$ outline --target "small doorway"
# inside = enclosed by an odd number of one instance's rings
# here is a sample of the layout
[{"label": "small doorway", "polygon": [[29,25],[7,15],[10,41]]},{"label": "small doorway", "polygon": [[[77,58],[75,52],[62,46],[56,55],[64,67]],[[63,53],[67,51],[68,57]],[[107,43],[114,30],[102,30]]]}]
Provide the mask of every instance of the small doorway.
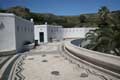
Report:
[{"label": "small doorway", "polygon": [[40,42],[44,42],[44,32],[39,32],[39,38]]}]

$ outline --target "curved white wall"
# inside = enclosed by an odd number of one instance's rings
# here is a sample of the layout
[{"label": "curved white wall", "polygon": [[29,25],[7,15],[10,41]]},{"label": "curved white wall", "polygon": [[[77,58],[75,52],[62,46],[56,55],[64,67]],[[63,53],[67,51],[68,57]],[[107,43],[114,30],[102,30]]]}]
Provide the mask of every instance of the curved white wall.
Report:
[{"label": "curved white wall", "polygon": [[85,36],[85,28],[63,28],[63,38],[84,38]]},{"label": "curved white wall", "polygon": [[66,50],[70,53],[68,54],[72,54],[72,55],[84,60],[85,61],[91,64],[88,65],[91,65],[98,69],[99,69],[108,73],[112,75],[120,78],[120,57],[112,55],[99,52],[94,51],[79,47],[71,43],[71,41],[68,41],[64,43],[65,50]]}]

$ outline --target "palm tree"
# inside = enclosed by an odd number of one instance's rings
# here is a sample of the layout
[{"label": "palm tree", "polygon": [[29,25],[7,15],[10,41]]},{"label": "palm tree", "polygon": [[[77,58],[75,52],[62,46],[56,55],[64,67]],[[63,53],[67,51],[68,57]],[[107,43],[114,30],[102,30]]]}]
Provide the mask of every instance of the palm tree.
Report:
[{"label": "palm tree", "polygon": [[105,6],[104,6],[100,8],[98,12],[98,16],[100,20],[98,24],[98,27],[103,28],[108,25],[107,21],[109,16],[109,12],[110,12],[108,8]]},{"label": "palm tree", "polygon": [[[85,41],[88,41],[89,39],[89,44],[88,44],[83,47],[97,51],[103,52],[116,55],[120,56],[120,30],[114,28],[118,27],[115,23],[115,22],[109,14],[109,9],[106,8],[108,7],[103,6],[105,7],[101,7],[101,8],[98,12],[100,21],[98,25],[100,25],[97,27],[99,27],[98,29],[89,31],[86,35]],[[113,28],[112,26],[111,28],[111,24],[114,24]]]}]

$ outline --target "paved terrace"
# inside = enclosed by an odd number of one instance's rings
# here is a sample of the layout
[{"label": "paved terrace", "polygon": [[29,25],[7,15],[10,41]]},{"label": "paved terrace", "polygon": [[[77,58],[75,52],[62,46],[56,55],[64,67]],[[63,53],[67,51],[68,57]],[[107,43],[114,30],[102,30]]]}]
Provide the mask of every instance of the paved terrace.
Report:
[{"label": "paved terrace", "polygon": [[61,48],[61,43],[58,43],[57,42],[53,43],[43,44],[35,49],[31,50],[31,51],[23,53],[18,55],[14,55],[5,57],[0,57],[0,75],[1,79],[0,80],[120,80],[120,79],[118,79],[100,71],[96,70],[89,66],[87,66],[83,64],[80,62],[74,60],[66,55],[64,55],[65,53]]}]

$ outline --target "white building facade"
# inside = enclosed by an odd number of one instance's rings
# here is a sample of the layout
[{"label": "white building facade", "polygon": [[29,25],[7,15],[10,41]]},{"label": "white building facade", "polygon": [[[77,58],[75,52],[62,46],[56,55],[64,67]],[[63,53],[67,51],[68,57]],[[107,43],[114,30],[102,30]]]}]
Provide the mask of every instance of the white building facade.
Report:
[{"label": "white building facade", "polygon": [[38,40],[39,45],[41,43],[46,43],[50,41],[52,40],[50,39],[55,40],[62,40],[62,35],[63,37],[62,32],[62,26],[55,26],[49,25],[45,24],[47,25],[35,25],[34,28],[34,32],[35,40]]},{"label": "white building facade", "polygon": [[64,39],[76,39],[85,38],[85,34],[90,30],[94,29],[96,28],[64,28],[61,26],[50,25],[44,24],[46,25],[36,25],[34,26],[35,30],[34,28],[35,32],[34,30],[35,34],[34,32],[35,40],[38,40],[38,43],[42,43],[41,42],[45,43],[51,41],[52,38],[52,41],[57,40],[55,41],[60,41]]},{"label": "white building facade", "polygon": [[24,42],[28,41],[32,43],[34,40],[34,25],[33,23],[29,21],[16,16],[14,14],[0,13],[0,52],[14,51],[15,53],[21,51],[23,47],[24,43]]},{"label": "white building facade", "polygon": [[35,25],[34,30],[34,34],[35,40],[38,40],[38,43],[42,42],[46,42],[44,43],[48,42],[48,40],[47,35],[48,37],[47,30],[47,26],[45,25]]}]

